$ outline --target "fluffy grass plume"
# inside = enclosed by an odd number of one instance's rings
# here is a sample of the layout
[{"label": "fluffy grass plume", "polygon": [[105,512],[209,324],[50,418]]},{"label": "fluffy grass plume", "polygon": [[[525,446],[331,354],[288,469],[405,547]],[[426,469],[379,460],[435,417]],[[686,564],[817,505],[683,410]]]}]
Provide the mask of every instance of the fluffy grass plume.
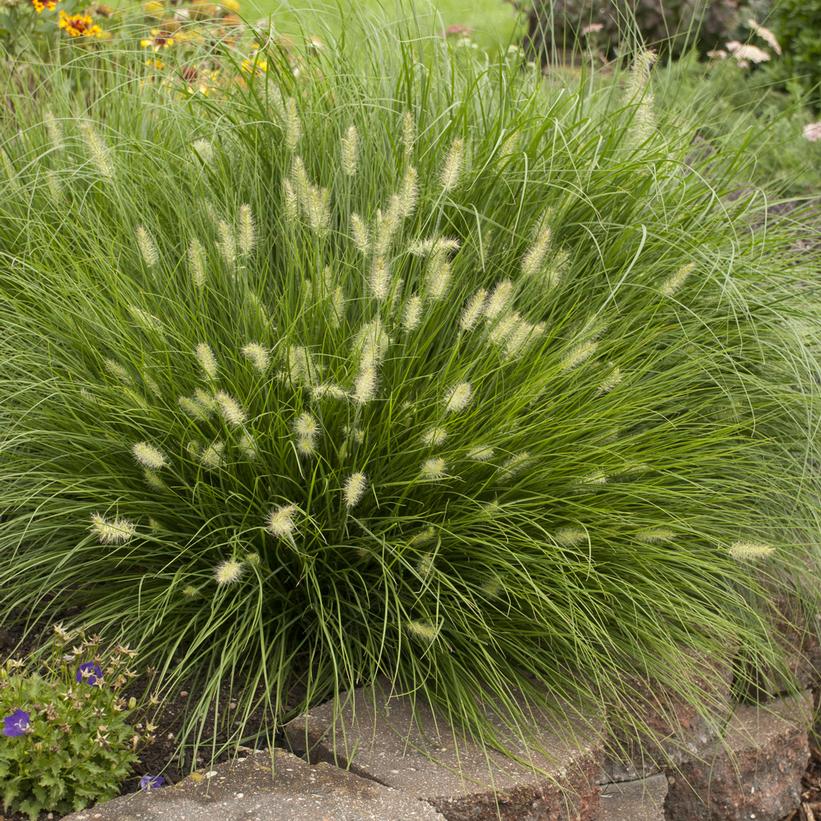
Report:
[{"label": "fluffy grass plume", "polygon": [[[737,646],[770,663],[769,591],[784,588],[818,545],[816,453],[818,320],[791,237],[760,219],[754,195],[729,197],[739,154],[692,155],[692,124],[658,115],[636,141],[636,105],[621,83],[556,89],[514,55],[495,65],[469,50],[375,34],[349,58],[334,47],[304,59],[273,48],[262,71],[218,96],[181,103],[173,88],[128,82],[114,65],[99,74],[104,110],[90,90],[88,118],[78,121],[63,91],[44,95],[61,129],[59,154],[51,150],[53,125],[24,93],[14,99],[15,119],[0,122],[0,146],[18,183],[0,199],[0,391],[0,606],[3,612],[70,617],[104,633],[121,634],[158,668],[164,693],[193,680],[186,732],[193,739],[226,691],[239,703],[223,738],[242,744],[248,718],[261,706],[270,728],[303,705],[385,673],[404,691],[418,691],[488,738],[481,697],[509,705],[516,690],[549,709],[568,696],[614,705],[630,696],[635,675],[647,676],[702,708],[703,687],[690,676],[692,654],[721,660]],[[57,170],[63,182],[60,210],[54,208],[45,170]]]}]

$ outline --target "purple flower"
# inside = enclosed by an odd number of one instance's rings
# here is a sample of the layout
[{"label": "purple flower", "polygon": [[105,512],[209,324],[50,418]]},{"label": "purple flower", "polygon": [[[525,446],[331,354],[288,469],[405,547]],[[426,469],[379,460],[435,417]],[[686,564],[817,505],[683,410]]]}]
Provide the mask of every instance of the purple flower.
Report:
[{"label": "purple flower", "polygon": [[101,669],[95,662],[90,661],[82,664],[78,667],[75,678],[78,683],[86,683],[91,686],[95,686],[102,683],[103,673]]},{"label": "purple flower", "polygon": [[15,712],[3,718],[3,735],[11,737],[15,737],[23,735],[27,732],[30,726],[30,713],[18,708]]},{"label": "purple flower", "polygon": [[159,775],[152,776],[147,774],[140,779],[139,786],[141,790],[148,792],[161,787],[165,784],[165,780],[163,776]]}]

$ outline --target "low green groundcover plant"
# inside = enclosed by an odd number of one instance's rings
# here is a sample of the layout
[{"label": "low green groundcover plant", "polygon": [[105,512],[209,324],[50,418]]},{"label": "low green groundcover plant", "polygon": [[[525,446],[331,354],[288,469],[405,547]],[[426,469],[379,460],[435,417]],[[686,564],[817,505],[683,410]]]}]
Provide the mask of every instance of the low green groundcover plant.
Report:
[{"label": "low green groundcover plant", "polygon": [[821,41],[818,35],[821,16],[821,3],[816,0],[782,0],[774,5],[772,26],[780,40],[784,51],[783,62],[776,68],[776,74],[789,85],[793,85],[803,90],[816,111],[821,110]]},{"label": "low green groundcover plant", "polygon": [[[222,96],[189,101],[174,87],[131,79],[128,56],[99,67],[80,59],[14,94],[0,133],[5,193],[0,202],[0,414],[0,612],[62,614],[136,646],[169,692],[185,681],[191,707],[181,739],[205,742],[205,724],[239,744],[264,715],[268,732],[295,709],[383,675],[492,742],[484,711],[491,700],[511,724],[521,719],[516,696],[549,710],[572,699],[608,707],[608,722],[621,722],[641,678],[707,712],[711,680],[694,658],[726,663],[741,655],[741,676],[776,663],[774,598],[811,578],[817,558],[817,359],[818,321],[807,261],[791,249],[795,236],[766,221],[758,193],[733,186],[742,155],[698,151],[687,118],[656,118],[648,81],[651,59],[641,55],[632,73],[600,86],[556,87],[513,51],[497,64],[471,49],[375,32],[349,49],[261,50]],[[66,90],[70,73],[82,80],[83,106]]]},{"label": "low green groundcover plant", "polygon": [[123,697],[123,689],[135,673],[130,669],[134,653],[126,647],[116,647],[110,652],[102,653],[99,640],[70,635],[58,625],[52,656],[41,671],[28,670],[23,662],[10,660],[0,672],[0,716],[2,720],[0,743],[0,802],[7,811],[18,811],[35,820],[44,812],[67,813],[116,796],[137,758],[136,749],[141,740],[140,734],[128,724],[128,716],[135,706],[134,700]]}]

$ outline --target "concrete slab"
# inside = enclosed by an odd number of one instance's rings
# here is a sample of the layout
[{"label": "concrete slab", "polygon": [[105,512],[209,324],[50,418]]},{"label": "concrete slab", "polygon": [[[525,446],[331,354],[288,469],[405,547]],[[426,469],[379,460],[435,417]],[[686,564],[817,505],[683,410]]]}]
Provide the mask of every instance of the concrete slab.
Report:
[{"label": "concrete slab", "polygon": [[413,797],[324,763],[313,766],[283,750],[275,750],[273,773],[270,751],[258,751],[229,764],[218,765],[206,773],[195,773],[176,785],[121,797],[66,817],[63,821],[393,821],[443,821],[443,817],[429,805]]},{"label": "concrete slab", "polygon": [[329,701],[286,725],[286,735],[290,748],[314,761],[323,759],[428,802],[448,819],[476,821],[502,819],[525,821],[540,819],[590,819],[598,803],[598,789],[594,781],[603,761],[603,737],[579,721],[568,720],[560,725],[543,715],[534,715],[528,724],[537,729],[527,743],[507,733],[506,745],[517,760],[485,748],[451,729],[441,718],[435,717],[427,705],[404,695],[392,694],[386,682],[372,687],[355,691],[337,704]]},{"label": "concrete slab", "polygon": [[668,790],[667,778],[663,773],[635,781],[607,784],[602,787],[599,812],[594,821],[665,821],[664,805]]}]

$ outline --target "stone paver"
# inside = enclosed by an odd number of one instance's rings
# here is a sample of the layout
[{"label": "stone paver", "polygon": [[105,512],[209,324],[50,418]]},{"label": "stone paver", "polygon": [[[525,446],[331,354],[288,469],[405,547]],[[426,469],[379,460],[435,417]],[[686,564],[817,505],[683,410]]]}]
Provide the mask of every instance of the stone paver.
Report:
[{"label": "stone paver", "polygon": [[809,759],[808,730],[812,716],[812,697],[808,692],[801,695],[777,700],[761,706],[739,705],[735,710],[722,744],[717,742],[703,759],[683,762],[677,772],[671,770],[666,809],[668,821],[777,821],[790,813],[799,803],[802,777]]},{"label": "stone paver", "polygon": [[427,706],[406,696],[391,695],[386,683],[356,691],[337,706],[329,702],[292,721],[286,728],[287,741],[296,752],[309,754],[310,760],[325,760],[429,802],[447,818],[456,821],[491,821],[499,818],[520,821],[558,821],[593,818],[598,802],[598,789],[594,782],[603,760],[601,734],[570,719],[559,728],[542,716],[535,717],[532,726],[540,728],[538,735],[526,744],[518,739],[508,739],[508,748],[522,760],[518,761],[485,749],[451,730],[443,720],[435,718]]},{"label": "stone paver", "polygon": [[196,773],[176,785],[122,797],[66,817],[65,821],[436,821],[444,818],[429,805],[405,794],[323,763],[313,766],[283,750],[275,750],[275,775],[269,751],[259,751],[229,764],[218,765],[207,773]]},{"label": "stone paver", "polygon": [[595,817],[595,821],[665,821],[664,803],[668,790],[667,777],[662,773],[640,780],[603,785],[601,792],[599,813]]}]

